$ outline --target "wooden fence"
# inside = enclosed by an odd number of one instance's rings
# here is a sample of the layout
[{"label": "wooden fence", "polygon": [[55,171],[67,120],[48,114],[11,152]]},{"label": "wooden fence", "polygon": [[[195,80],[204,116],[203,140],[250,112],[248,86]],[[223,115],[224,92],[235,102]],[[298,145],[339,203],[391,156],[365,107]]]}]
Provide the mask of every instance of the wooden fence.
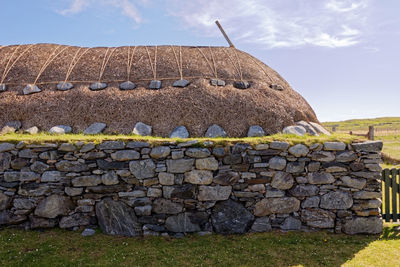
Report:
[{"label": "wooden fence", "polygon": [[397,222],[400,218],[399,196],[400,186],[400,169],[392,168],[394,169],[384,169],[382,172],[382,193],[383,197],[382,202],[382,218],[387,222],[394,221],[392,222]]}]

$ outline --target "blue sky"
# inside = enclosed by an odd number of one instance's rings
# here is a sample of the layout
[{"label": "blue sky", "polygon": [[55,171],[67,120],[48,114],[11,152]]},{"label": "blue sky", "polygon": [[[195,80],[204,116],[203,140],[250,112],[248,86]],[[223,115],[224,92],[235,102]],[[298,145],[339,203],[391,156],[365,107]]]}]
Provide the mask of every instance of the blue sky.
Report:
[{"label": "blue sky", "polygon": [[36,43],[55,43],[86,46],[153,45],[171,44],[186,45],[227,45],[213,22],[218,18],[237,48],[252,54],[276,70],[299,92],[306,98],[316,112],[319,119],[325,121],[387,116],[400,116],[400,83],[398,79],[400,75],[400,0],[394,0],[33,0],[0,0],[0,9],[2,16],[2,27],[0,27],[0,45]]}]

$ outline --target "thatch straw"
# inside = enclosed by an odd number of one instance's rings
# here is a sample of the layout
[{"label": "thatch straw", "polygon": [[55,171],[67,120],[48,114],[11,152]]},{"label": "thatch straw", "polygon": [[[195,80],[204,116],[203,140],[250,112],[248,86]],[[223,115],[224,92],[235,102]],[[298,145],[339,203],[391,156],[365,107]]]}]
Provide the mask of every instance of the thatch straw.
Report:
[{"label": "thatch straw", "polygon": [[[0,125],[12,120],[21,120],[25,128],[34,125],[46,130],[55,125],[62,124],[70,125],[78,132],[94,122],[103,122],[108,124],[107,132],[129,133],[136,122],[140,121],[153,126],[154,135],[167,136],[176,126],[183,125],[187,127],[192,136],[201,136],[211,124],[217,123],[224,128],[230,136],[245,136],[250,125],[260,125],[269,133],[275,133],[299,120],[318,122],[314,112],[305,100],[290,87],[288,83],[273,70],[260,61],[249,55],[233,48],[217,47],[174,47],[168,46],[146,47],[91,48],[87,49],[63,46],[56,51],[62,51],[49,63],[49,58],[55,50],[56,45],[50,44],[35,45],[19,58],[19,52],[14,53],[16,46],[7,46],[0,50],[0,75],[4,73],[8,60],[13,63],[12,68],[7,67],[8,76],[2,77],[9,88],[8,91],[0,94]],[[25,96],[20,93],[26,84],[34,83],[37,78],[36,84],[44,91],[36,94]],[[133,91],[120,91],[118,87],[120,82],[125,82],[128,77],[139,86]],[[101,82],[107,82],[109,87],[103,91],[93,92],[87,88],[93,82],[98,82],[100,76]],[[75,84],[75,89],[64,92],[55,89],[57,83],[66,81]],[[240,90],[233,87],[233,82],[241,79],[249,81],[251,85],[250,89]],[[214,87],[209,84],[209,79],[216,76],[228,82],[226,87]],[[192,82],[187,88],[173,88],[172,83],[182,77]],[[149,82],[155,77],[163,82],[161,90],[147,90]],[[273,83],[283,86],[285,90],[279,91],[269,88]],[[23,52],[29,46],[23,46],[17,50]]]}]

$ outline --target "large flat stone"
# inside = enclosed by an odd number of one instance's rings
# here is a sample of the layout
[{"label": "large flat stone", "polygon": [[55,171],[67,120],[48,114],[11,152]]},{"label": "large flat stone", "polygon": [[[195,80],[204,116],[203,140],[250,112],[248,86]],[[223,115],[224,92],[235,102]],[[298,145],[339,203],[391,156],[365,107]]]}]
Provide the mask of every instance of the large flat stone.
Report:
[{"label": "large flat stone", "polygon": [[274,141],[272,142],[271,142],[269,146],[271,149],[282,150],[287,150],[289,147],[289,143],[281,141]]},{"label": "large flat stone", "polygon": [[124,203],[120,201],[115,201],[109,198],[107,198],[97,203],[95,208],[98,221],[100,227],[104,233],[112,235],[133,236],[140,236],[142,233],[142,228],[138,221],[133,209]]},{"label": "large flat stone", "polygon": [[80,187],[95,186],[101,184],[101,177],[97,175],[91,175],[87,176],[82,176],[74,178],[71,182],[74,187]]},{"label": "large flat stone", "polygon": [[306,210],[302,210],[301,217],[302,221],[303,221],[309,226],[317,228],[333,228],[335,225],[335,214],[332,212],[320,209],[304,209]]},{"label": "large flat stone", "polygon": [[188,183],[194,184],[205,185],[211,184],[213,180],[213,175],[211,171],[205,170],[191,170],[193,171],[187,172],[185,173],[185,177],[184,181]]},{"label": "large flat stone", "polygon": [[228,172],[224,172],[220,173],[214,177],[213,182],[220,185],[232,185],[236,183],[237,183],[240,178],[240,177],[239,173],[230,171],[226,171]]},{"label": "large flat stone", "polygon": [[191,212],[185,212],[174,216],[170,216],[166,219],[165,226],[168,231],[175,232],[184,232],[182,233],[191,232],[196,232],[201,231],[202,227],[201,226],[208,222],[208,214],[204,212],[199,212],[195,213]]},{"label": "large flat stone", "polygon": [[10,143],[0,143],[0,153],[10,151],[14,149],[15,147],[15,145]]},{"label": "large flat stone", "polygon": [[0,153],[0,172],[3,172],[10,168],[11,160],[11,154],[9,153]]},{"label": "large flat stone", "polygon": [[280,227],[281,227],[282,230],[300,230],[302,224],[300,220],[295,218],[291,216],[290,216],[286,218]]},{"label": "large flat stone", "polygon": [[321,197],[320,206],[321,208],[326,209],[347,209],[351,208],[353,204],[353,200],[350,194],[351,193],[340,191],[333,191],[335,192],[330,192],[326,194]]},{"label": "large flat stone", "polygon": [[332,174],[323,172],[314,172],[308,174],[307,178],[310,184],[330,184],[334,182],[335,180],[334,176]]},{"label": "large flat stone", "polygon": [[165,158],[169,155],[171,150],[170,149],[168,146],[159,146],[152,148],[152,149],[150,153],[150,157],[157,159],[164,158]]},{"label": "large flat stone", "polygon": [[297,199],[293,197],[284,197],[280,198],[273,198],[263,199],[255,204],[254,215],[259,217],[266,216],[272,214],[288,214],[299,210],[300,206],[300,201]]},{"label": "large flat stone", "polygon": [[4,210],[4,209],[8,208],[9,204],[10,206],[11,199],[6,195],[1,192],[0,193],[0,211]]},{"label": "large flat stone", "polygon": [[286,166],[286,159],[282,157],[274,157],[269,160],[269,166],[271,169],[278,170],[283,170]]},{"label": "large flat stone", "polygon": [[29,183],[23,184],[21,185],[18,191],[18,194],[22,196],[33,197],[44,196],[42,195],[48,194],[51,190],[49,186],[43,184],[39,184],[35,182],[31,183]]},{"label": "large flat stone", "polygon": [[365,141],[367,142],[359,143],[353,143],[352,146],[353,147],[355,151],[360,152],[360,151],[365,152],[379,152],[382,150],[383,146],[383,142],[381,141]]},{"label": "large flat stone", "polygon": [[196,159],[177,159],[175,160],[168,160],[166,161],[167,165],[167,169],[169,173],[184,173],[188,171],[192,170],[195,160]]},{"label": "large flat stone", "polygon": [[362,191],[358,191],[353,194],[353,198],[356,199],[375,199],[380,198],[382,197],[382,193],[380,192]]},{"label": "large flat stone", "polygon": [[382,232],[383,226],[383,222],[381,218],[377,217],[358,217],[348,221],[344,224],[343,229],[344,233],[353,235],[354,234],[378,234]]},{"label": "large flat stone", "polygon": [[[119,161],[108,161],[101,159],[99,159],[96,161],[99,168],[103,170],[115,170],[128,168],[128,164],[127,162]],[[100,153],[98,152],[89,152],[92,153]],[[100,156],[99,154],[98,156]]]},{"label": "large flat stone", "polygon": [[286,190],[291,188],[293,186],[294,182],[293,176],[289,173],[283,172],[278,172],[277,171],[273,178],[271,184],[272,187],[282,190]]},{"label": "large flat stone", "polygon": [[128,161],[133,160],[140,159],[140,153],[134,150],[120,150],[113,153],[112,152],[111,157],[113,160],[120,161]]},{"label": "large flat stone", "polygon": [[43,173],[49,169],[50,167],[50,166],[40,161],[37,161],[33,163],[30,167],[30,169],[34,172],[39,173]]},{"label": "large flat stone", "polygon": [[227,200],[229,197],[232,191],[232,187],[230,186],[200,186],[199,189],[198,200],[201,201],[212,201]]},{"label": "large flat stone", "polygon": [[90,168],[85,164],[81,163],[77,161],[71,161],[64,160],[57,162],[55,166],[58,171],[71,172],[83,172],[88,170]]},{"label": "large flat stone", "polygon": [[182,204],[174,202],[173,202],[170,200],[159,198],[153,202],[152,208],[153,212],[157,213],[158,214],[177,214],[181,212],[182,212],[183,208]]},{"label": "large flat stone", "polygon": [[335,156],[332,152],[324,151],[315,151],[317,152],[313,152],[311,156],[312,156],[312,160],[315,161],[326,162],[330,162],[335,160]]},{"label": "large flat stone", "polygon": [[343,183],[344,186],[358,189],[362,189],[365,187],[366,183],[366,179],[352,178],[348,176],[343,176],[340,178]]},{"label": "large flat stone", "polygon": [[36,208],[34,213],[36,216],[48,218],[55,218],[60,215],[66,215],[72,210],[74,206],[70,198],[64,196],[58,195],[52,195],[42,200]]},{"label": "large flat stone", "polygon": [[125,147],[125,143],[122,141],[105,141],[98,145],[98,148],[101,150],[107,150],[124,149]]},{"label": "large flat stone", "polygon": [[4,180],[7,182],[14,182],[18,181],[25,182],[35,181],[39,179],[40,178],[40,174],[33,172],[26,171],[23,171],[19,172],[5,172],[4,175]]},{"label": "large flat stone", "polygon": [[42,182],[58,182],[63,178],[65,177],[61,172],[57,171],[46,171],[42,174],[41,181]]},{"label": "large flat stone", "polygon": [[296,157],[303,157],[307,155],[309,151],[309,148],[306,146],[302,144],[297,144],[289,148],[289,153]]},{"label": "large flat stone", "polygon": [[80,213],[76,213],[69,216],[66,216],[62,217],[59,224],[60,228],[70,228],[80,226],[85,226],[90,224],[90,218],[88,215]]},{"label": "large flat stone", "polygon": [[218,170],[219,166],[219,164],[217,160],[213,157],[210,157],[206,158],[196,159],[196,164],[195,162],[196,169],[203,170],[209,170],[213,171]]},{"label": "large flat stone", "polygon": [[191,184],[182,184],[184,185],[168,186],[164,186],[163,189],[163,196],[164,198],[181,199],[194,199],[196,196],[196,186]]},{"label": "large flat stone", "polygon": [[248,231],[252,224],[254,217],[244,206],[237,202],[230,200],[226,200],[216,204],[212,211],[211,218],[212,224],[215,231],[220,234],[242,234]]},{"label": "large flat stone", "polygon": [[0,226],[3,225],[16,225],[21,223],[27,220],[27,217],[24,215],[16,215],[7,210],[3,210],[5,211],[0,212]]},{"label": "large flat stone", "polygon": [[299,197],[314,196],[318,194],[319,190],[319,188],[315,185],[297,185],[294,187],[289,191],[291,195],[296,196],[294,197]]},{"label": "large flat stone", "polygon": [[261,218],[256,218],[251,228],[251,231],[258,232],[267,232],[272,230],[272,227],[270,222],[269,217],[259,217]]},{"label": "large flat stone", "polygon": [[188,148],[185,153],[188,157],[197,158],[205,158],[210,156],[211,152],[206,148]]},{"label": "large flat stone", "polygon": [[131,172],[136,178],[141,179],[151,178],[155,176],[155,172],[156,166],[153,161],[154,160],[148,159],[147,160],[135,161],[131,161],[129,164],[129,168]]},{"label": "large flat stone", "polygon": [[346,146],[346,144],[342,142],[325,142],[324,145],[324,150],[331,151],[341,151],[345,150]]}]

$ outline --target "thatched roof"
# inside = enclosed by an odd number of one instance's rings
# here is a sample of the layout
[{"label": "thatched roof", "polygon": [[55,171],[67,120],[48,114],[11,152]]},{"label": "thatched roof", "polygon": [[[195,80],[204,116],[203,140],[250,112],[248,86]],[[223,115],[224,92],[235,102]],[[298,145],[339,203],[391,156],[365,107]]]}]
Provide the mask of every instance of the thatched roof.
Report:
[{"label": "thatched roof", "polygon": [[[0,47],[0,82],[7,85],[8,91],[0,93],[0,126],[8,121],[19,120],[23,122],[24,127],[37,126],[45,131],[57,124],[71,125],[75,131],[80,131],[93,122],[106,122],[108,132],[130,132],[136,122],[140,121],[153,126],[154,135],[167,136],[176,126],[185,125],[192,136],[202,136],[208,127],[214,123],[223,127],[230,136],[245,136],[250,125],[261,125],[267,133],[276,133],[300,120],[318,122],[314,112],[307,102],[277,73],[259,60],[246,53],[233,48],[221,47],[190,47],[168,46],[148,47],[86,48],[48,44],[9,46]],[[23,96],[22,91],[25,86],[35,83],[43,92]],[[108,88],[101,91],[92,91],[88,89],[90,84],[99,81],[108,83]],[[120,83],[129,80],[137,85],[136,89],[129,91],[122,91],[118,89]],[[68,91],[56,91],[57,83],[65,81],[73,83],[75,87]],[[233,87],[233,81],[247,80],[251,85],[249,89],[241,90]],[[182,77],[192,83],[188,87],[181,88],[172,87],[172,83]],[[154,79],[162,80],[162,88],[158,90],[148,90],[149,82]],[[210,79],[216,77],[226,81],[226,86],[220,87],[210,86]],[[285,89],[281,91],[271,88],[272,84],[281,86]]]}]

